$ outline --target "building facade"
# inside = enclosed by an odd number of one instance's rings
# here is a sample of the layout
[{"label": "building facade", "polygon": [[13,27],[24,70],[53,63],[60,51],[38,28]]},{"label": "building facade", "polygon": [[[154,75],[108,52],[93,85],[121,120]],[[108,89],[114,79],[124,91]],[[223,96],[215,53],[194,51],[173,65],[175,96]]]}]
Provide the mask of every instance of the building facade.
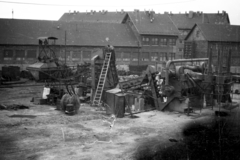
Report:
[{"label": "building facade", "polygon": [[223,57],[223,61],[221,65],[225,66],[227,59],[229,55],[229,51],[231,50],[231,72],[234,73],[240,73],[240,26],[234,25],[227,25],[205,24],[196,24],[185,38],[186,42],[186,48],[190,48],[190,51],[186,50],[186,51],[185,55],[189,56],[186,58],[204,58],[209,57],[210,51],[211,53],[212,61],[215,66],[218,64],[218,55],[221,55]]},{"label": "building facade", "polygon": [[175,14],[177,13],[171,13],[165,12],[165,14],[169,15],[170,18],[174,24],[175,24],[179,31],[180,32],[179,37],[177,43],[177,52],[185,58],[186,57],[184,54],[184,40],[185,38],[191,30],[196,23],[201,24],[201,23],[205,24],[220,24],[218,25],[225,24],[230,24],[230,22],[228,14],[224,11],[223,10],[221,14],[219,11],[216,13],[205,13],[198,11],[197,12],[189,11],[190,12],[181,13]]}]

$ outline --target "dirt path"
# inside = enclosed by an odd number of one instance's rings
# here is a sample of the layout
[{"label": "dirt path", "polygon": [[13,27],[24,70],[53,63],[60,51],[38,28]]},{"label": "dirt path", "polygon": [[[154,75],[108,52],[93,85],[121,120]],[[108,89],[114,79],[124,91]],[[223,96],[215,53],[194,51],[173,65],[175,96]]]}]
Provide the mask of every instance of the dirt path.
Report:
[{"label": "dirt path", "polygon": [[[22,104],[30,107],[29,109],[9,110],[0,110],[0,160],[11,160],[15,159],[28,160],[84,160],[127,159],[133,159],[134,152],[138,149],[140,144],[144,141],[152,138],[159,144],[163,144],[166,148],[175,144],[168,139],[178,140],[182,140],[182,129],[186,123],[197,120],[198,113],[194,116],[187,116],[183,114],[171,112],[165,112],[153,111],[137,114],[135,119],[128,116],[116,119],[112,128],[110,126],[113,120],[103,112],[98,111],[86,104],[81,105],[79,114],[74,116],[68,116],[57,110],[56,111],[54,106],[40,105],[35,105],[29,101],[34,96],[40,96],[42,87],[37,87],[33,88],[27,87],[26,88],[2,89],[0,91],[1,97],[0,102],[7,105],[14,104]],[[201,117],[208,116],[203,113]]]}]

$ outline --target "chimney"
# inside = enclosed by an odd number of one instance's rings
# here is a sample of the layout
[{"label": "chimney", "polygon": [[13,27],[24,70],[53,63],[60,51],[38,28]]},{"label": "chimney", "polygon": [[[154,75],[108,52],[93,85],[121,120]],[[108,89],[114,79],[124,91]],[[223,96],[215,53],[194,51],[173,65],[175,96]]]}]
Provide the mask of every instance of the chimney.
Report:
[{"label": "chimney", "polygon": [[164,14],[169,14],[169,13],[165,11]]},{"label": "chimney", "polygon": [[138,9],[134,9],[134,12],[139,12],[139,10]]},{"label": "chimney", "polygon": [[154,11],[150,11],[149,16],[151,24],[154,20]]},{"label": "chimney", "polygon": [[205,19],[205,15],[203,13],[202,15],[202,23],[204,23]]},{"label": "chimney", "polygon": [[189,15],[188,16],[189,18],[193,18],[193,17],[194,12],[193,11],[189,11]]},{"label": "chimney", "polygon": [[124,10],[122,8],[121,11],[122,15],[124,12]]},{"label": "chimney", "polygon": [[223,10],[222,12],[222,16],[224,16],[226,12]]}]

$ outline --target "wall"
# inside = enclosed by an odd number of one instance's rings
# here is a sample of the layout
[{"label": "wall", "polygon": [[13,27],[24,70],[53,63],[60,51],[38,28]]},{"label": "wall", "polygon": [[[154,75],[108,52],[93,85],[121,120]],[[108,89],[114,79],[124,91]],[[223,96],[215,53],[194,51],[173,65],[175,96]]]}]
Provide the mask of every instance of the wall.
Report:
[{"label": "wall", "polygon": [[194,58],[204,58],[208,57],[208,42],[203,40],[199,40],[201,41],[194,41],[194,47],[195,51],[193,53]]},{"label": "wall", "polygon": [[[1,47],[0,45],[0,69],[1,71],[1,67],[6,65],[19,66],[23,71],[30,64],[32,64],[38,61],[37,56],[38,58],[38,55],[43,53],[42,48],[37,45],[27,46],[2,45]],[[96,52],[101,51],[103,47],[99,46],[93,47],[71,46],[67,46],[65,50],[64,46],[55,46],[51,49],[53,49],[60,62],[65,63],[65,55],[66,59],[67,65],[74,66],[78,64],[82,64],[86,62],[90,63],[91,59],[95,54],[93,53]],[[137,61],[133,61],[133,53],[137,53],[138,56],[139,49],[136,46],[135,48],[131,47],[115,47],[116,57],[116,64],[119,65],[128,64],[137,65],[140,63]],[[29,50],[35,50],[36,52],[35,56],[30,58],[28,56]],[[19,53],[19,50],[23,51],[24,55],[22,56],[21,54],[21,58],[17,57],[17,53]],[[65,53],[66,50],[66,54]]]},{"label": "wall", "polygon": [[[16,46],[6,45],[4,46],[0,46],[0,71],[2,67],[2,66],[9,65],[15,66],[19,66],[21,69],[25,69],[28,64],[31,64],[35,62],[38,54],[39,53],[38,46]],[[19,57],[17,55],[17,50],[25,51],[24,52],[24,58],[23,56]],[[35,51],[35,55],[33,56],[28,56],[28,51]],[[6,53],[6,51],[12,52],[12,56],[11,53]],[[9,56],[6,55],[9,54]]]},{"label": "wall", "polygon": [[[141,64],[145,65],[148,64],[153,65],[165,63],[165,61],[169,60],[178,59],[182,56],[177,53],[177,47],[176,45],[178,36],[171,36],[151,35],[141,35],[141,39],[142,43],[141,49],[139,53],[141,58],[140,60]],[[176,41],[174,43],[169,41],[172,40]],[[163,42],[162,40],[167,40]],[[157,43],[156,41],[157,38]]]},{"label": "wall", "polygon": [[[216,64],[217,59],[216,61],[218,53],[218,50],[219,48],[225,58],[226,57],[227,57],[229,53],[229,49],[231,49],[231,58],[232,56],[231,62],[231,66],[240,66],[240,41],[239,43],[235,43],[231,42],[233,43],[228,42],[230,43],[216,42],[210,42],[209,45],[212,49],[213,61],[215,61]],[[223,59],[225,60],[227,58]]]},{"label": "wall", "polygon": [[199,28],[196,26],[192,32],[189,36],[187,40],[190,41],[202,41],[206,40],[203,35]]}]

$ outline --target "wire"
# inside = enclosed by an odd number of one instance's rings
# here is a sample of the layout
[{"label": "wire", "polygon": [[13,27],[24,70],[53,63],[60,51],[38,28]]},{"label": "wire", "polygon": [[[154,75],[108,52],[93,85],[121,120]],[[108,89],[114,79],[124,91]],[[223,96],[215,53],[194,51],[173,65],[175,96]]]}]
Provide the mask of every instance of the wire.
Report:
[{"label": "wire", "polygon": [[148,6],[165,5],[172,4],[185,3],[195,1],[197,0],[184,0],[182,1],[168,2],[164,3],[150,4],[134,5],[135,6],[123,5],[114,6],[112,5],[105,5],[107,4],[101,5],[79,5],[73,4],[75,5],[63,4],[53,4],[39,3],[35,3],[23,2],[7,1],[0,1],[0,3],[5,3],[18,4],[33,5],[50,6],[64,6],[81,7],[87,7],[85,6],[92,7],[126,7],[143,6]]}]

